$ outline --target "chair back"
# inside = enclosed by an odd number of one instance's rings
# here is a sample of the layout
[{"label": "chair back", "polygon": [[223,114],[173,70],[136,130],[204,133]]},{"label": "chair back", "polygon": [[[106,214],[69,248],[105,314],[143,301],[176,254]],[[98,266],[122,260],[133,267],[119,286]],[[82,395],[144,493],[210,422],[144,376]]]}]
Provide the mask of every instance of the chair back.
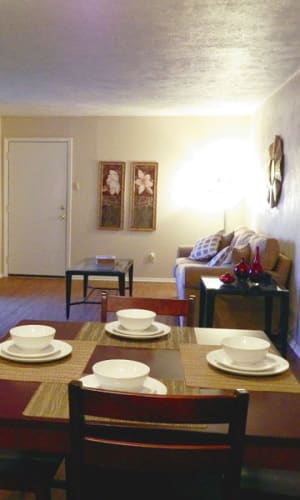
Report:
[{"label": "chair back", "polygon": [[195,295],[190,295],[187,299],[165,298],[136,297],[130,296],[109,295],[104,290],[101,294],[101,322],[108,322],[108,317],[107,313],[111,312],[114,313],[120,309],[135,308],[149,309],[155,312],[159,316],[177,316],[179,325],[180,318],[183,318],[186,326],[193,326],[194,319],[195,299]]},{"label": "chair back", "polygon": [[[192,475],[212,473],[223,475],[224,499],[233,500],[238,498],[239,491],[242,459],[248,404],[248,393],[243,389],[221,395],[161,395],[114,392],[87,388],[83,388],[81,382],[74,381],[69,383],[70,439],[71,450],[67,470],[67,487],[72,500],[82,500],[88,498],[86,493],[87,483],[92,484],[91,474],[86,482],[87,471],[92,470],[101,489],[110,472],[115,479],[112,483],[121,480],[121,490],[126,487],[121,478],[131,478],[132,496],[136,482],[146,474],[149,478],[164,477],[181,478]],[[147,493],[147,483],[139,493],[141,498]],[[199,424],[205,424],[207,427],[194,428]]]}]

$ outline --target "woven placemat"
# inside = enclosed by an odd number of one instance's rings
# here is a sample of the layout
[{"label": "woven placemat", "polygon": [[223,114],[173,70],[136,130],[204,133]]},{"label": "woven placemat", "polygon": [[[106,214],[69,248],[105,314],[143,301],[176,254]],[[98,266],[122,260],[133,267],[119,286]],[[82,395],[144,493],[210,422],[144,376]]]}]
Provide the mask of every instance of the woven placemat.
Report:
[{"label": "woven placemat", "polygon": [[29,363],[16,362],[0,358],[0,378],[7,380],[35,382],[43,382],[52,381],[69,383],[68,382],[73,379],[77,379],[82,374],[87,363],[92,353],[96,346],[96,342],[85,342],[68,340],[68,344],[72,345],[73,349],[71,354],[68,356],[59,360],[49,362]]},{"label": "woven placemat", "polygon": [[64,419],[68,418],[68,386],[66,383],[52,382],[42,382],[23,411],[24,416],[51,418],[60,418]]},{"label": "woven placemat", "polygon": [[118,337],[111,334],[105,330],[105,323],[86,322],[76,336],[76,339],[81,340],[88,340],[97,342],[98,345],[107,346],[130,347],[139,347],[153,349],[179,349],[179,345],[182,343],[189,343],[196,344],[196,338],[194,328],[190,327],[190,328],[171,327],[170,333],[166,336],[152,339],[145,339],[138,340],[132,339],[124,340],[124,338]]},{"label": "woven placemat", "polygon": [[283,373],[271,376],[243,376],[236,374],[227,373],[217,369],[209,365],[206,359],[207,353],[213,350],[212,346],[192,345],[185,344],[180,346],[180,353],[185,375],[185,381],[188,386],[195,387],[221,389],[230,389],[243,388],[250,391],[262,391],[277,392],[300,393],[300,384],[290,369]]},{"label": "woven placemat", "polygon": [[[37,389],[23,412],[24,416],[51,418],[57,418],[68,419],[68,387],[66,383],[52,382],[43,382]],[[200,389],[192,388],[188,388],[183,381],[175,381],[161,380],[168,387],[168,394],[198,394]]]}]

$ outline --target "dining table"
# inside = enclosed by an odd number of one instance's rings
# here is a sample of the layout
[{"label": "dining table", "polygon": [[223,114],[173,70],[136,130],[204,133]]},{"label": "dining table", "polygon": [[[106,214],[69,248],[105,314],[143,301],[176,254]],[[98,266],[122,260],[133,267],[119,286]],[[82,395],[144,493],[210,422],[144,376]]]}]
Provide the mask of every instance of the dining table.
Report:
[{"label": "dining table", "polygon": [[[10,340],[9,331],[0,344],[0,430],[1,448],[61,453],[67,456],[69,451],[68,418],[68,383],[72,380],[91,377],[93,364],[100,360],[116,358],[137,360],[149,365],[151,379],[164,386],[168,394],[218,394],[238,388],[243,388],[249,391],[250,396],[245,443],[244,464],[253,467],[292,470],[300,470],[300,382],[290,367],[278,373],[268,375],[261,373],[256,375],[225,370],[208,362],[211,353],[220,350],[223,337],[230,335],[246,335],[266,337],[263,331],[170,326],[164,325],[164,334],[145,338],[120,336],[111,329],[111,323],[33,320],[27,319],[18,324],[44,324],[52,326],[56,329],[55,339],[67,347],[65,356],[33,360],[3,356],[3,345]],[[275,346],[271,345],[271,351],[280,356]]]}]

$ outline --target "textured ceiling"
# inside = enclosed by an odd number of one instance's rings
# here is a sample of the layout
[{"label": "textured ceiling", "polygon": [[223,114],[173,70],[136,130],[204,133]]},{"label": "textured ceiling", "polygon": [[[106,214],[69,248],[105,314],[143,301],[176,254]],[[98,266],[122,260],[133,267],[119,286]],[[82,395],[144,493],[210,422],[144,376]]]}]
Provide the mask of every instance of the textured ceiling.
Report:
[{"label": "textured ceiling", "polygon": [[0,0],[0,114],[111,115],[184,115],[249,113],[300,69],[300,0]]}]

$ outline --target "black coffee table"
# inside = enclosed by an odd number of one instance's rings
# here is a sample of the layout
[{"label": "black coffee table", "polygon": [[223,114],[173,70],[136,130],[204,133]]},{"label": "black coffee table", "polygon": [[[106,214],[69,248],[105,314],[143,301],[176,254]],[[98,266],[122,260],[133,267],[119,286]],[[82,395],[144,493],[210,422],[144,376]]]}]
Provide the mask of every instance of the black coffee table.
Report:
[{"label": "black coffee table", "polygon": [[[265,313],[265,332],[280,350],[283,355],[286,356],[288,329],[289,307],[289,290],[278,285],[272,278],[268,284],[261,284],[257,285],[250,282],[242,284],[236,280],[231,284],[224,285],[218,277],[202,277],[200,280],[200,300],[199,323],[199,327],[213,327],[215,300],[216,295],[230,295],[256,297],[264,297]],[[273,298],[279,296],[280,304],[280,314],[278,335],[271,335]]]},{"label": "black coffee table", "polygon": [[[120,295],[124,296],[127,288],[131,297],[132,293],[133,285],[133,259],[116,259],[115,263],[111,265],[106,265],[98,264],[96,258],[88,258],[75,265],[67,269],[65,273],[66,283],[66,317],[69,318],[70,310],[70,306],[84,303],[93,304],[98,304],[101,302],[89,300],[89,298],[93,291],[101,288],[90,286],[88,283],[89,276],[113,276],[118,278],[118,287],[111,287],[110,289],[118,290]],[[72,277],[76,275],[79,275],[83,277],[83,295],[82,300],[71,302]],[[90,289],[90,293],[88,295],[88,289]]]}]

